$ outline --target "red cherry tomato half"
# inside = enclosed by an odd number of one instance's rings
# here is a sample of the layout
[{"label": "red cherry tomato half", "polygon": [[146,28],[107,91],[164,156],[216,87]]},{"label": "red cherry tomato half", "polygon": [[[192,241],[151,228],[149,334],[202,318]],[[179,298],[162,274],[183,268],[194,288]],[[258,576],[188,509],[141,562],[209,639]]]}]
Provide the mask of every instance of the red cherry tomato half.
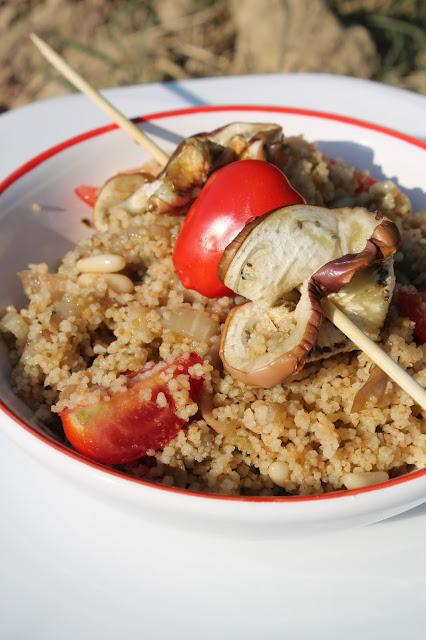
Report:
[{"label": "red cherry tomato half", "polygon": [[99,188],[93,186],[87,185],[78,185],[74,190],[75,194],[84,202],[89,206],[93,208],[95,204],[97,197],[99,193]]},{"label": "red cherry tomato half", "polygon": [[183,375],[187,376],[189,384],[189,394],[193,402],[197,402],[203,383],[202,379],[193,377],[188,370],[193,366],[202,362],[202,358],[196,353],[190,353],[168,363],[161,363],[150,368],[146,367],[128,376],[129,384],[126,389],[113,395],[108,399],[62,411],[60,415],[66,437],[75,449],[89,458],[105,464],[124,464],[145,455],[152,449],[160,449],[175,436],[187,420],[177,415],[174,400],[165,379]]},{"label": "red cherry tomato half", "polygon": [[415,322],[414,335],[418,341],[423,345],[426,341],[426,292],[414,292],[400,291],[399,296],[399,311],[402,316],[407,317],[414,322]]},{"label": "red cherry tomato half", "polygon": [[225,249],[249,221],[279,207],[305,202],[301,195],[291,186],[286,177],[277,167],[265,161],[255,160],[241,160],[230,164],[218,170],[209,178],[187,214],[175,246],[173,257],[174,266],[182,283],[186,288],[195,290],[208,297],[214,298],[233,294],[217,277],[217,267]]}]

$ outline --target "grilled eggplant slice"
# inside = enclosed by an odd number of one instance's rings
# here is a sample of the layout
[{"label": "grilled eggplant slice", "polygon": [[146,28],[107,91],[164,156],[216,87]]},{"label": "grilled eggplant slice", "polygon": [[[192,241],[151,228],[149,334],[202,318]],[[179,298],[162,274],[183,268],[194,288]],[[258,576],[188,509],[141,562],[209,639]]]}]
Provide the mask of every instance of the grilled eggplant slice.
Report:
[{"label": "grilled eggplant slice", "polygon": [[[228,247],[219,266],[219,274],[226,286],[252,301],[232,310],[226,320],[221,343],[221,356],[226,370],[237,379],[253,386],[269,387],[280,382],[297,372],[311,354],[311,359],[326,357],[354,347],[332,325],[324,323],[321,331],[323,317],[321,298],[328,296],[373,338],[377,338],[385,320],[394,285],[392,256],[397,250],[400,242],[398,229],[389,219],[361,208],[326,209],[307,205],[296,205],[280,209],[250,223]],[[300,299],[294,307],[294,291],[300,291]]]}]

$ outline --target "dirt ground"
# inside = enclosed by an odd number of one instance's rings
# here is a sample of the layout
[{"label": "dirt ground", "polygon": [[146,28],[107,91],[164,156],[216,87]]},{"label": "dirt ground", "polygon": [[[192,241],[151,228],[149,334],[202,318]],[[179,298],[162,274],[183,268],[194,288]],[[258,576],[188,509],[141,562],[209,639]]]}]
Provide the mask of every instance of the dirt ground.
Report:
[{"label": "dirt ground", "polygon": [[0,0],[0,108],[11,108],[36,100],[68,93],[72,89],[43,60],[28,39],[28,33],[34,31],[44,38],[97,87],[239,73],[284,72],[304,71],[337,73],[376,79],[426,94],[426,1],[420,0],[117,0]]}]

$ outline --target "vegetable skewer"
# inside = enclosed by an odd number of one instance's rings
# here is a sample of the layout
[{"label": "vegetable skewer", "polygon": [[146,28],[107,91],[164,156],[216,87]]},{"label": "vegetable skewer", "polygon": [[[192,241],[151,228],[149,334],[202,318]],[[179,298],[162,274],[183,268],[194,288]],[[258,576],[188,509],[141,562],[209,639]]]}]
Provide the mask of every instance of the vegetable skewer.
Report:
[{"label": "vegetable skewer", "polygon": [[[327,318],[346,335],[359,349],[367,354],[384,372],[422,407],[426,411],[426,390],[415,380],[372,340],[365,335],[350,319],[329,300],[324,300],[323,305]],[[35,34],[30,34],[31,40],[43,55],[67,80],[110,115],[115,123],[132,136],[135,141],[139,144],[158,161],[162,164],[166,164],[169,156],[149,138],[144,132],[139,129],[84,79],[58,54],[46,43]]]}]

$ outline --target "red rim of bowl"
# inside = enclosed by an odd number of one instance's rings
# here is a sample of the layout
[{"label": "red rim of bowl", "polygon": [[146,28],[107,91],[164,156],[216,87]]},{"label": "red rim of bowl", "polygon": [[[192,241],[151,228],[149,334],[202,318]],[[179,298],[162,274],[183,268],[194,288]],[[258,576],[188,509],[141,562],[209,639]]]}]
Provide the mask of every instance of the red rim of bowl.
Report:
[{"label": "red rim of bowl", "polygon": [[[34,436],[45,445],[71,458],[96,470],[110,475],[122,481],[130,482],[145,486],[147,488],[177,494],[181,496],[236,502],[299,502],[320,501],[354,496],[393,487],[426,475],[426,469],[420,470],[368,487],[352,490],[343,490],[322,494],[303,496],[230,496],[192,491],[157,484],[125,474],[92,461],[61,444],[38,432],[12,411],[1,399],[0,409],[28,433]],[[283,113],[289,115],[298,115],[335,121],[375,131],[403,141],[426,150],[426,143],[404,133],[366,121],[332,113],[296,108],[254,105],[222,105],[218,106],[201,106],[158,112],[132,119],[136,123],[201,113],[233,111]],[[0,184],[0,195],[20,178],[51,157],[70,147],[118,128],[116,124],[109,124],[80,134],[50,148],[34,157],[9,175]]]}]

